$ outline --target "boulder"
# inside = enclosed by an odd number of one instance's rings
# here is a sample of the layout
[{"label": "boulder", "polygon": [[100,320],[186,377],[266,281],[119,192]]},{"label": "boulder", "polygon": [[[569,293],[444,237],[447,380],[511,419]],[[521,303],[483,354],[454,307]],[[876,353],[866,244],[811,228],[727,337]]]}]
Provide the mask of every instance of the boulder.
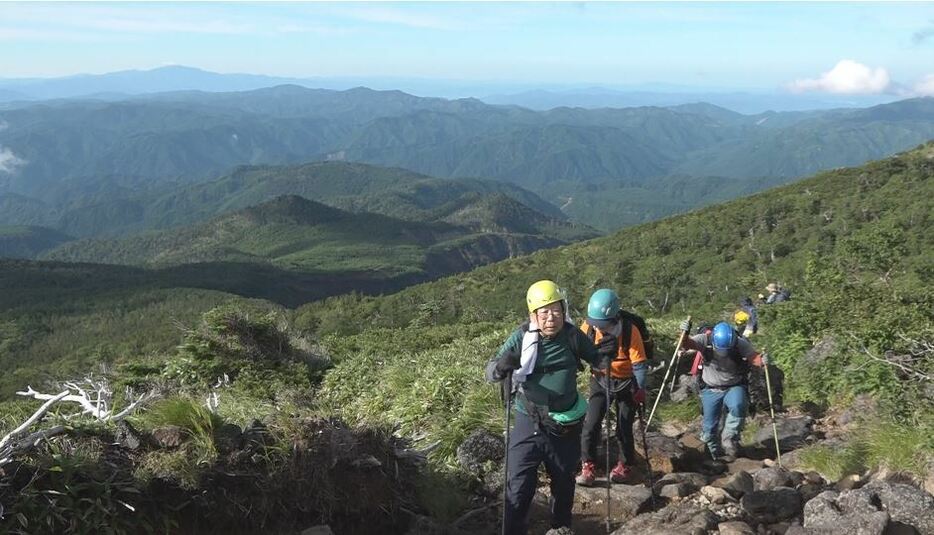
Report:
[{"label": "boulder", "polygon": [[692,494],[696,489],[692,485],[685,483],[675,483],[664,486],[660,489],[659,494],[660,496],[668,498],[681,498]]},{"label": "boulder", "polygon": [[157,445],[163,448],[175,448],[181,445],[186,438],[186,431],[181,427],[174,425],[168,425],[152,430],[152,436]]},{"label": "boulder", "polygon": [[780,487],[772,490],[756,491],[745,494],[741,500],[741,505],[744,511],[753,519],[760,523],[770,524],[794,518],[800,514],[802,508],[801,497],[793,488]]},{"label": "boulder", "polygon": [[676,485],[684,485],[688,494],[680,494],[683,496],[695,492],[708,483],[707,477],[703,474],[690,472],[675,472],[666,474],[661,478],[655,482],[654,486],[655,492],[660,494],[665,486]]},{"label": "boulder", "polygon": [[143,443],[143,437],[127,420],[122,420],[117,424],[114,436],[115,442],[124,448],[133,451],[135,451],[140,448]]},{"label": "boulder", "polygon": [[755,485],[753,477],[749,473],[744,471],[740,471],[730,476],[715,481],[713,485],[724,489],[735,498],[741,498],[742,496],[755,490]]},{"label": "boulder", "polygon": [[883,508],[888,512],[893,523],[899,523],[908,525],[914,528],[923,535],[934,535],[934,496],[925,491],[911,485],[881,481],[872,481],[857,491],[868,494],[872,503],[881,503]]},{"label": "boulder", "polygon": [[[809,534],[854,533],[861,535],[883,535],[889,523],[889,516],[885,511],[880,511],[871,503],[865,500],[855,499],[848,499],[840,500],[841,494],[835,491],[825,491],[805,504],[803,511],[804,521],[803,532]],[[843,491],[848,494],[854,491]]]},{"label": "boulder", "polygon": [[[806,444],[805,439],[812,434],[813,419],[809,416],[797,416],[793,417],[777,416],[775,420],[779,445],[782,451],[794,449]],[[759,447],[766,448],[774,452],[774,436],[770,420],[767,424],[762,426],[755,435],[754,443]]]},{"label": "boulder", "polygon": [[[640,485],[613,485],[610,490],[610,497],[611,517],[619,521],[624,521],[643,513],[649,509],[652,496],[651,492],[647,487]],[[605,514],[606,508],[606,487],[577,487],[575,494],[575,510],[583,513],[592,512],[599,515]]]},{"label": "boulder", "polygon": [[[749,409],[751,414],[770,414],[769,406],[768,385],[766,381],[764,370],[758,367],[753,367],[750,371],[748,379],[749,403]],[[784,373],[780,368],[773,364],[769,364],[769,381],[771,382],[772,394],[772,406],[776,412],[783,410]]]},{"label": "boulder", "polygon": [[649,432],[646,436],[646,441],[649,451],[649,458],[653,471],[666,473],[679,471],[684,464],[685,450],[677,439],[653,432]]},{"label": "boulder", "polygon": [[720,523],[718,526],[719,533],[722,535],[755,535],[756,531],[747,523],[740,521],[731,521]]},{"label": "boulder", "polygon": [[773,466],[758,470],[753,477],[755,490],[772,490],[779,487],[794,487],[795,483],[794,479],[789,471],[781,467]]},{"label": "boulder", "polygon": [[617,535],[629,535],[636,533],[643,535],[706,535],[707,531],[716,529],[717,521],[716,515],[706,508],[688,501],[668,505],[657,512],[639,515],[625,523],[613,533]]},{"label": "boulder", "polygon": [[466,438],[458,447],[456,451],[456,458],[461,467],[469,473],[475,476],[482,476],[484,472],[484,465],[489,462],[501,464],[504,458],[505,453],[504,440],[502,436],[496,435],[484,429],[477,429]]},{"label": "boulder", "polygon": [[721,488],[708,485],[701,488],[700,490],[701,494],[713,504],[718,505],[737,501],[736,499],[725,490]]}]

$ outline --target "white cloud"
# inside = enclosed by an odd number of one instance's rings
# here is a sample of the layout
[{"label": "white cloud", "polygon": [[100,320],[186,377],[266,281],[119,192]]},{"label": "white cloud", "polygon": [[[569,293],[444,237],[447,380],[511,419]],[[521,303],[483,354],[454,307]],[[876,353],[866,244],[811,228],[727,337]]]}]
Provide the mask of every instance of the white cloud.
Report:
[{"label": "white cloud", "polygon": [[26,164],[27,162],[17,156],[8,148],[0,147],[0,173],[12,174],[17,168]]},{"label": "white cloud", "polygon": [[877,94],[885,92],[889,88],[891,81],[887,70],[880,67],[875,69],[849,59],[838,62],[830,71],[822,73],[818,79],[798,79],[788,85],[789,89],[794,92],[800,92],[815,91],[840,94]]},{"label": "white cloud", "polygon": [[929,74],[915,84],[914,88],[914,93],[920,96],[934,96],[934,74]]},{"label": "white cloud", "polygon": [[465,28],[463,23],[448,18],[382,7],[370,7],[345,10],[342,12],[346,15],[359,20],[376,23],[395,24],[414,28],[444,30],[455,30]]}]

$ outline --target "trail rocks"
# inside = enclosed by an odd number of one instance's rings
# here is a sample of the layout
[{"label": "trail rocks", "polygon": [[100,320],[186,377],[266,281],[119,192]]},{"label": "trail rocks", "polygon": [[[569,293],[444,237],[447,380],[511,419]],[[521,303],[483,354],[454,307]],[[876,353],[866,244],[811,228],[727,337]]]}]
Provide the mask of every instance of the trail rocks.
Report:
[{"label": "trail rocks", "polygon": [[696,492],[702,487],[707,484],[707,477],[700,473],[686,472],[675,472],[666,474],[655,483],[654,487],[656,492],[660,494],[664,491],[665,487],[672,486],[679,486],[683,488],[685,492],[677,496],[684,496]]},{"label": "trail rocks", "polygon": [[804,477],[799,473],[794,473],[777,466],[759,469],[753,477],[756,490],[772,490],[779,487],[795,487]]},{"label": "trail rocks", "polygon": [[880,511],[868,502],[862,503],[858,500],[840,499],[840,493],[833,491],[826,491],[809,501],[804,508],[804,526],[801,532],[809,535],[814,534],[827,534],[841,532],[853,532],[863,535],[881,535],[885,530],[889,522],[889,515],[885,511]]},{"label": "trail rocks", "polygon": [[783,487],[772,490],[751,492],[744,495],[741,501],[742,508],[750,517],[758,522],[770,524],[793,518],[801,512],[802,503],[800,495],[794,489]]},{"label": "trail rocks", "polygon": [[[616,519],[627,520],[647,511],[651,500],[651,492],[648,488],[641,485],[613,485],[610,492],[611,515]],[[606,487],[577,487],[575,494],[576,509],[584,512],[593,511],[599,514],[605,514]]]},{"label": "trail rocks", "polygon": [[613,533],[617,535],[628,535],[636,532],[642,535],[705,535],[708,530],[716,529],[717,523],[717,516],[708,509],[696,504],[688,502],[680,502],[665,507],[657,512],[640,515],[627,522]]},{"label": "trail rocks", "polygon": [[649,458],[653,471],[659,471],[667,473],[678,471],[684,463],[685,451],[677,439],[659,434],[660,433],[649,432],[646,436],[646,440],[649,452]]},{"label": "trail rocks", "polygon": [[909,525],[915,528],[923,535],[934,535],[934,496],[920,489],[910,485],[880,481],[873,481],[857,491],[868,494],[872,503],[880,502],[884,509],[888,511],[892,521]]},{"label": "trail rocks", "polygon": [[701,488],[700,493],[713,504],[718,505],[724,504],[737,501],[736,499],[725,490],[721,488],[707,485]]},{"label": "trail rocks", "polygon": [[[813,422],[812,418],[808,416],[799,416],[797,417],[776,417],[776,430],[780,446],[782,450],[787,450],[796,448],[804,445],[807,437],[811,435]],[[754,441],[759,447],[774,449],[774,437],[770,421],[769,423],[762,426],[756,434]]]},{"label": "trail rocks", "polygon": [[718,525],[718,530],[721,535],[755,535],[756,531],[746,523],[741,521],[731,521],[729,522],[724,522]]},{"label": "trail rocks", "polygon": [[730,476],[726,476],[714,482],[714,486],[718,486],[726,491],[733,497],[738,499],[746,494],[754,491],[755,487],[754,478],[747,472],[741,471]]}]

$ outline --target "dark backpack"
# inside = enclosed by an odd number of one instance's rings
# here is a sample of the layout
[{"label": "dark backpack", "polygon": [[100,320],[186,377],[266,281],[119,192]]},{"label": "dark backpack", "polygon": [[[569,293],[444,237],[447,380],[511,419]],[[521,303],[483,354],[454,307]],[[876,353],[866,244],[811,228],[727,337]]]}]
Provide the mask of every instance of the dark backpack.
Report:
[{"label": "dark backpack", "polygon": [[[647,359],[654,358],[655,342],[648,328],[644,318],[636,314],[623,310],[619,310],[618,317],[622,323],[622,346],[627,352],[631,344],[631,329],[633,325],[638,329],[642,338]],[[586,333],[591,340],[595,340],[595,329],[594,331],[588,323]]]}]

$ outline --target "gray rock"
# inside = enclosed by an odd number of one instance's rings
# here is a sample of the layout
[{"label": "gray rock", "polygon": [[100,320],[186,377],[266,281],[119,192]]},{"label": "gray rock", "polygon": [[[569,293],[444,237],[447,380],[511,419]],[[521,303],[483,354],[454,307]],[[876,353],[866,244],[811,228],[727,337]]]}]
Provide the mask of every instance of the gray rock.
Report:
[{"label": "gray rock", "polygon": [[675,472],[666,474],[661,478],[655,482],[654,487],[655,491],[660,494],[665,487],[670,485],[683,484],[687,490],[687,494],[695,492],[708,483],[707,477],[703,474],[691,472]]},{"label": "gray rock", "polygon": [[687,501],[668,505],[657,512],[638,515],[613,532],[616,535],[631,535],[635,533],[642,535],[706,535],[707,531],[716,529],[717,521],[716,515],[708,509]]},{"label": "gray rock", "polygon": [[117,443],[122,447],[134,451],[140,448],[143,442],[143,437],[127,420],[122,420],[117,424],[114,438],[116,443]]},{"label": "gray rock", "polygon": [[838,533],[852,533],[856,535],[883,535],[889,523],[889,516],[886,512],[877,510],[875,506],[868,501],[857,496],[847,499],[843,494],[851,494],[855,491],[846,491],[842,494],[834,491],[825,491],[805,504],[803,512],[804,520],[804,533],[811,535],[820,535]]},{"label": "gray rock", "polygon": [[804,503],[808,502],[826,490],[827,490],[827,486],[822,484],[805,483],[796,487],[796,488],[801,496]]},{"label": "gray rock", "polygon": [[574,531],[568,527],[560,527],[558,528],[553,528],[547,531],[545,535],[574,535]]},{"label": "gray rock", "polygon": [[152,437],[159,446],[165,448],[174,448],[180,446],[186,437],[186,433],[184,429],[175,425],[170,425],[158,428],[157,428],[152,431]]},{"label": "gray rock", "polygon": [[738,499],[746,494],[755,491],[754,478],[747,472],[741,471],[736,473],[723,483],[715,482],[715,486],[719,486],[728,492],[734,497]]},{"label": "gray rock", "polygon": [[[648,511],[652,496],[651,492],[647,487],[640,485],[613,485],[610,491],[610,498],[611,516],[618,521],[627,520]],[[601,515],[605,513],[606,487],[577,487],[575,494],[575,509],[579,511],[599,510]]]},{"label": "gray rock", "polygon": [[795,482],[790,472],[781,467],[773,466],[758,470],[753,477],[755,486],[755,490],[772,490],[779,487],[795,487]]},{"label": "gray rock", "polygon": [[477,429],[466,438],[457,448],[456,455],[458,463],[469,473],[476,476],[482,476],[484,472],[484,464],[490,462],[501,464],[505,455],[504,441],[503,437],[494,434],[484,429]]},{"label": "gray rock", "polygon": [[649,451],[649,455],[653,471],[663,472],[666,473],[679,471],[684,464],[685,450],[677,439],[672,437],[668,437],[658,433],[650,432],[646,434],[646,441]]},{"label": "gray rock", "polygon": [[700,489],[701,494],[713,504],[718,505],[737,501],[736,499],[725,490],[721,488],[707,485]]},{"label": "gray rock", "polygon": [[750,517],[758,522],[769,524],[791,519],[799,515],[802,509],[801,496],[792,488],[780,487],[773,490],[751,492],[744,495],[741,500],[741,505],[743,509]]},{"label": "gray rock", "polygon": [[721,522],[718,526],[719,533],[722,535],[755,535],[756,531],[747,523],[740,521]]},{"label": "gray rock", "polygon": [[306,529],[301,532],[301,535],[334,535],[332,529],[327,525],[318,525]]},{"label": "gray rock", "polygon": [[669,484],[662,487],[659,492],[659,496],[670,498],[680,498],[692,494],[696,489],[691,485],[687,483],[675,483],[673,484]]},{"label": "gray rock", "polygon": [[[794,417],[776,416],[776,429],[780,447],[783,451],[798,448],[806,443],[805,439],[812,433],[813,419],[809,416],[800,416]],[[763,425],[756,434],[754,441],[757,446],[774,451],[774,436],[770,420],[767,425]]]},{"label": "gray rock", "polygon": [[[753,367],[750,371],[748,378],[749,408],[751,414],[770,414],[768,385],[763,368]],[[784,393],[784,372],[774,364],[769,364],[769,381],[771,382],[772,406],[776,412],[781,411],[783,407]]]},{"label": "gray rock", "polygon": [[873,481],[861,488],[859,492],[870,493],[872,502],[878,500],[889,514],[893,523],[897,522],[911,526],[923,535],[934,535],[934,497],[925,491],[910,485],[880,481]]}]

